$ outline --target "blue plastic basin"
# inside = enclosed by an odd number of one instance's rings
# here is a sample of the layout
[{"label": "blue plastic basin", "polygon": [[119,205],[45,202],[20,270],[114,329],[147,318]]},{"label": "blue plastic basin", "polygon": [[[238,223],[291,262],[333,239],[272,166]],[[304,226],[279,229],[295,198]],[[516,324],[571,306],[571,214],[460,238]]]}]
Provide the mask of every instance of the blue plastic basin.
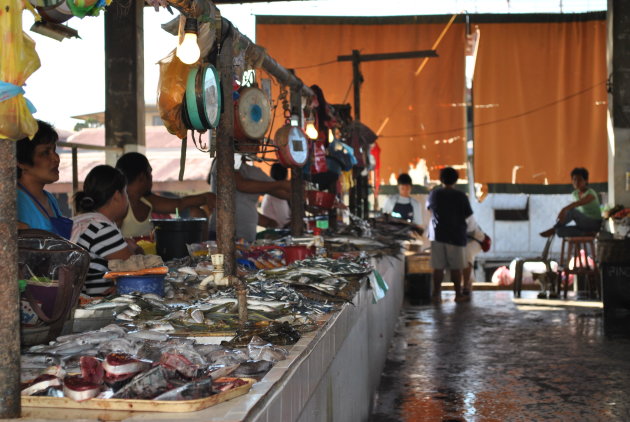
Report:
[{"label": "blue plastic basin", "polygon": [[164,297],[164,283],[165,275],[147,275],[143,276],[122,276],[117,278],[116,284],[117,294],[127,294],[135,292],[144,293],[153,293]]}]

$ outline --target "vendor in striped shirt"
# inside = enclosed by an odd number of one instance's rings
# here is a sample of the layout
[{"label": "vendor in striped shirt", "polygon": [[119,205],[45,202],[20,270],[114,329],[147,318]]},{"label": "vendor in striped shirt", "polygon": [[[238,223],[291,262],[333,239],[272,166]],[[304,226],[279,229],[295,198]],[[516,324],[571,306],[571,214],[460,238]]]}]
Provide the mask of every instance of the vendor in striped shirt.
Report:
[{"label": "vendor in striped shirt", "polygon": [[89,295],[107,295],[114,291],[113,282],[103,278],[104,273],[108,271],[108,261],[112,259],[127,259],[135,253],[143,253],[133,242],[124,239],[119,228],[115,222],[123,219],[127,212],[128,206],[128,200],[126,190],[126,178],[120,170],[107,165],[100,165],[93,168],[86,177],[83,191],[77,192],[74,197],[76,215],[73,219],[72,235],[70,240],[86,249],[90,254],[91,260],[83,291]]}]

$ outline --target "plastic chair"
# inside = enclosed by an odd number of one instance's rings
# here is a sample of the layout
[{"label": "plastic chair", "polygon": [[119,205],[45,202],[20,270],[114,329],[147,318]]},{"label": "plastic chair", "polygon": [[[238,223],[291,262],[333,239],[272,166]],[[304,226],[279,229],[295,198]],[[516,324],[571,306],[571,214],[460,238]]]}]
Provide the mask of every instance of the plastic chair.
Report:
[{"label": "plastic chair", "polygon": [[523,267],[525,263],[532,262],[543,262],[546,267],[546,271],[543,275],[542,273],[543,291],[549,290],[557,292],[556,274],[551,267],[550,251],[555,235],[548,237],[541,255],[537,257],[527,258],[517,258],[515,265],[515,276],[513,286],[514,297],[520,298],[521,296],[523,273]]},{"label": "plastic chair", "polygon": [[[586,277],[586,287],[589,291],[589,295],[601,298],[600,276],[596,261],[596,250],[594,246],[595,234],[592,235],[563,237],[558,273],[562,284],[564,288],[564,297],[566,300],[568,294],[569,278],[570,273],[575,275],[575,281],[574,286],[577,286],[577,278],[581,276]],[[589,255],[594,259],[589,263]],[[583,249],[584,254],[580,253]]]}]

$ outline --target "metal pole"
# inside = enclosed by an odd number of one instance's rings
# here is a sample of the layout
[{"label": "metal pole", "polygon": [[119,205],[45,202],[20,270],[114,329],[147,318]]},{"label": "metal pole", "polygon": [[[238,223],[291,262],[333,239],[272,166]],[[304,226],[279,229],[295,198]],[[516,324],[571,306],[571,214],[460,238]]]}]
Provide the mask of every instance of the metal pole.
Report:
[{"label": "metal pole", "polygon": [[71,151],[72,155],[72,182],[73,196],[78,190],[78,184],[79,186],[78,177],[78,155],[77,148],[73,147]]},{"label": "metal pole", "polygon": [[[291,169],[291,222],[290,224],[292,236],[301,236],[303,233],[305,211],[304,206],[304,184],[302,168],[294,166]],[[290,87],[290,93],[291,113],[298,116],[298,126],[302,128],[301,97],[302,88]]]},{"label": "metal pole", "polygon": [[[465,152],[467,167],[467,176],[469,192],[469,199],[472,201],[474,197],[476,199],[474,181],[474,127],[473,84],[473,77],[471,76],[469,81],[466,72],[469,63],[465,62],[465,72],[464,76],[465,80],[465,110],[466,132]],[[467,39],[471,34],[470,15],[466,14],[465,32]]]},{"label": "metal pole", "polygon": [[0,162],[0,236],[3,240],[0,250],[0,282],[2,286],[0,290],[0,335],[2,342],[0,349],[0,418],[20,418],[20,334],[19,301],[17,261],[17,237],[16,182],[16,157],[15,142],[8,140],[0,140],[0,156],[4,158]]},{"label": "metal pole", "polygon": [[232,32],[230,30],[223,40],[218,60],[222,89],[224,110],[221,117],[217,135],[217,153],[216,157],[217,163],[217,203],[216,207],[217,217],[216,229],[217,233],[217,242],[220,251],[224,256],[224,272],[226,276],[235,275],[236,271],[235,252],[235,206],[234,195],[235,191],[234,164],[234,146],[233,142],[234,122],[234,106],[232,94],[233,68]]}]

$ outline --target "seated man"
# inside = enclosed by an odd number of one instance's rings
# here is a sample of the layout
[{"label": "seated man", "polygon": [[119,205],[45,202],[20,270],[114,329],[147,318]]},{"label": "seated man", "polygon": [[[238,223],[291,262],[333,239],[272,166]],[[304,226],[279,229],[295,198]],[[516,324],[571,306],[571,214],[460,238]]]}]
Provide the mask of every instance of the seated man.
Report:
[{"label": "seated man", "polygon": [[122,171],[128,180],[127,191],[129,202],[129,209],[120,226],[124,237],[128,238],[150,236],[153,229],[151,218],[152,212],[170,214],[180,210],[207,205],[210,210],[215,209],[216,199],[214,193],[205,193],[177,198],[168,198],[156,195],[152,191],[152,169],[146,157],[138,152],[131,152],[125,154],[118,159],[115,167]]},{"label": "seated man", "polygon": [[[571,173],[572,184],[575,190],[572,193],[574,201],[563,208],[557,216],[556,224],[551,228],[539,234],[545,238],[551,236],[555,233],[560,237],[579,236],[599,231],[602,223],[600,204],[597,193],[593,189],[588,187],[588,181],[589,175],[587,169],[583,168],[574,168]],[[575,225],[567,226],[571,221],[575,222]]]}]

